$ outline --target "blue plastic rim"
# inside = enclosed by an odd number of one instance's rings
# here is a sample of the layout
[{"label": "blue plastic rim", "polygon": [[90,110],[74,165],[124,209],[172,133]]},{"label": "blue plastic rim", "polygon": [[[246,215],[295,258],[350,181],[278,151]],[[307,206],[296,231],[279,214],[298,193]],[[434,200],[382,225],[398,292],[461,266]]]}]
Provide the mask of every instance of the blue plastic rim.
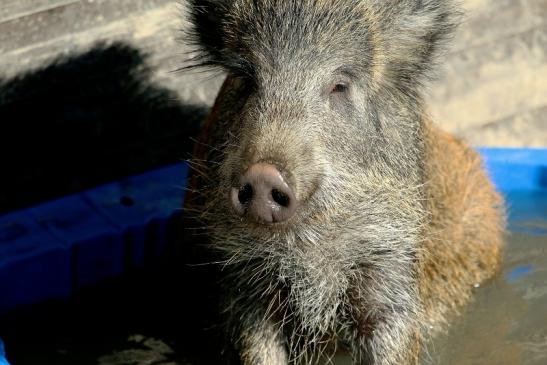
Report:
[{"label": "blue plastic rim", "polygon": [[94,284],[107,278],[117,276],[135,267],[143,266],[146,261],[160,255],[164,247],[169,222],[177,217],[183,203],[187,166],[185,162],[152,171],[141,175],[130,177],[77,194],[34,206],[24,210],[0,216],[0,315],[19,306],[42,302],[47,300],[68,298],[75,289]]},{"label": "blue plastic rim", "polygon": [[547,189],[547,149],[541,148],[534,149],[532,148],[478,148],[490,177],[496,186],[498,190],[504,193],[511,191],[535,191]]},{"label": "blue plastic rim", "polygon": [[497,148],[479,148],[487,172],[498,190],[504,195],[510,231],[536,235],[547,235],[547,149]]},{"label": "blue plastic rim", "polygon": [[[168,223],[177,218],[184,198],[184,190],[188,167],[186,163],[179,163],[98,187],[84,192],[19,211],[0,216],[0,315],[17,307],[53,299],[66,298],[76,289],[94,284],[107,278],[117,276],[128,270],[144,265],[147,260],[162,254],[165,245]],[[547,149],[479,148],[488,174],[498,189],[505,195],[508,206],[510,229],[520,230],[519,222],[539,218],[547,222]],[[547,234],[541,227],[527,233]]]},{"label": "blue plastic rim", "polygon": [[5,352],[4,345],[1,339],[0,340],[0,365],[9,365],[9,363],[7,361],[5,356],[6,356]]}]

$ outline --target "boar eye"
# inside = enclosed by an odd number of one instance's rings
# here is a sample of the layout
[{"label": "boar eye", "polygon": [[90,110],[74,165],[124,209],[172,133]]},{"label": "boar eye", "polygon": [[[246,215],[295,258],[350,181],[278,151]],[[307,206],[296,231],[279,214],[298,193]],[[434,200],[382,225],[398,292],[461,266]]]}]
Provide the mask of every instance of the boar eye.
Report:
[{"label": "boar eye", "polygon": [[348,85],[345,83],[337,83],[333,85],[333,86],[330,93],[333,94],[339,93],[343,93],[347,92],[348,88]]}]

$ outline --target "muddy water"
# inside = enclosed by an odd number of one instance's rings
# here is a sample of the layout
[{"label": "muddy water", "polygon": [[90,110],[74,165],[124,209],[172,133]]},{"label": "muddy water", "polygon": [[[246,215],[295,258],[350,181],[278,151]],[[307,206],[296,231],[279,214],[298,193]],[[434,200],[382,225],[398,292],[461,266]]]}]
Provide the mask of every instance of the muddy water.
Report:
[{"label": "muddy water", "polygon": [[[546,235],[533,235],[521,233],[510,233],[507,240],[506,255],[503,271],[500,275],[484,287],[477,289],[474,302],[469,305],[461,316],[453,322],[447,334],[438,336],[429,344],[427,353],[423,359],[422,364],[462,365],[547,365],[547,220],[543,224]],[[345,354],[340,354],[335,361],[335,365],[348,365],[352,363]]]},{"label": "muddy water", "polygon": [[[504,255],[503,269],[500,275],[476,290],[474,300],[450,326],[448,333],[438,336],[430,342],[421,363],[425,365],[433,364],[450,365],[547,365],[547,193],[513,193],[508,195],[509,224]],[[345,354],[340,354],[335,360],[334,365],[348,365],[352,363]]]},{"label": "muddy water", "polygon": [[504,268],[501,275],[485,287],[478,290],[474,301],[459,319],[454,322],[448,334],[440,337],[431,343],[429,351],[429,361],[423,363],[454,365],[459,364],[502,365],[516,364],[539,365],[547,364],[547,236],[531,235],[512,233],[508,238]]},{"label": "muddy water", "polygon": [[423,363],[454,365],[459,364],[504,365],[514,364],[541,365],[547,364],[547,193],[511,193],[507,198],[509,217],[509,231],[506,241],[503,269],[500,275],[484,287],[477,290],[475,299],[460,318],[455,321],[447,334],[434,340],[429,347],[429,359]]}]

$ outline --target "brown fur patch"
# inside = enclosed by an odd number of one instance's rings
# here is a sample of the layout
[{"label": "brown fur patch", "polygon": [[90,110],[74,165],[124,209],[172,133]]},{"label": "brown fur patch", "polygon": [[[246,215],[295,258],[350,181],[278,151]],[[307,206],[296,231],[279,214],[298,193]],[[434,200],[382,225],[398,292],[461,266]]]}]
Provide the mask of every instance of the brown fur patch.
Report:
[{"label": "brown fur patch", "polygon": [[424,305],[428,325],[433,326],[439,323],[446,323],[446,316],[453,313],[469,300],[475,285],[481,283],[494,275],[499,267],[501,256],[502,235],[504,224],[502,199],[495,191],[483,169],[480,156],[461,141],[426,122],[424,126],[424,132],[426,147],[426,204],[429,215],[429,222],[425,230],[423,246],[419,252],[420,276],[420,291]]}]

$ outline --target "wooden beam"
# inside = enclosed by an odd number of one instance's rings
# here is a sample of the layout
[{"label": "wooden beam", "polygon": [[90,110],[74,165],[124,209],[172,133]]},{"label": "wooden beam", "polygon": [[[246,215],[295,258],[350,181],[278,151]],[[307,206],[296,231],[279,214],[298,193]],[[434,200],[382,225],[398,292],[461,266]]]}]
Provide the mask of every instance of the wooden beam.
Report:
[{"label": "wooden beam", "polygon": [[79,0],[2,0],[2,5],[0,8],[0,23],[31,15],[61,7],[81,1]]}]

